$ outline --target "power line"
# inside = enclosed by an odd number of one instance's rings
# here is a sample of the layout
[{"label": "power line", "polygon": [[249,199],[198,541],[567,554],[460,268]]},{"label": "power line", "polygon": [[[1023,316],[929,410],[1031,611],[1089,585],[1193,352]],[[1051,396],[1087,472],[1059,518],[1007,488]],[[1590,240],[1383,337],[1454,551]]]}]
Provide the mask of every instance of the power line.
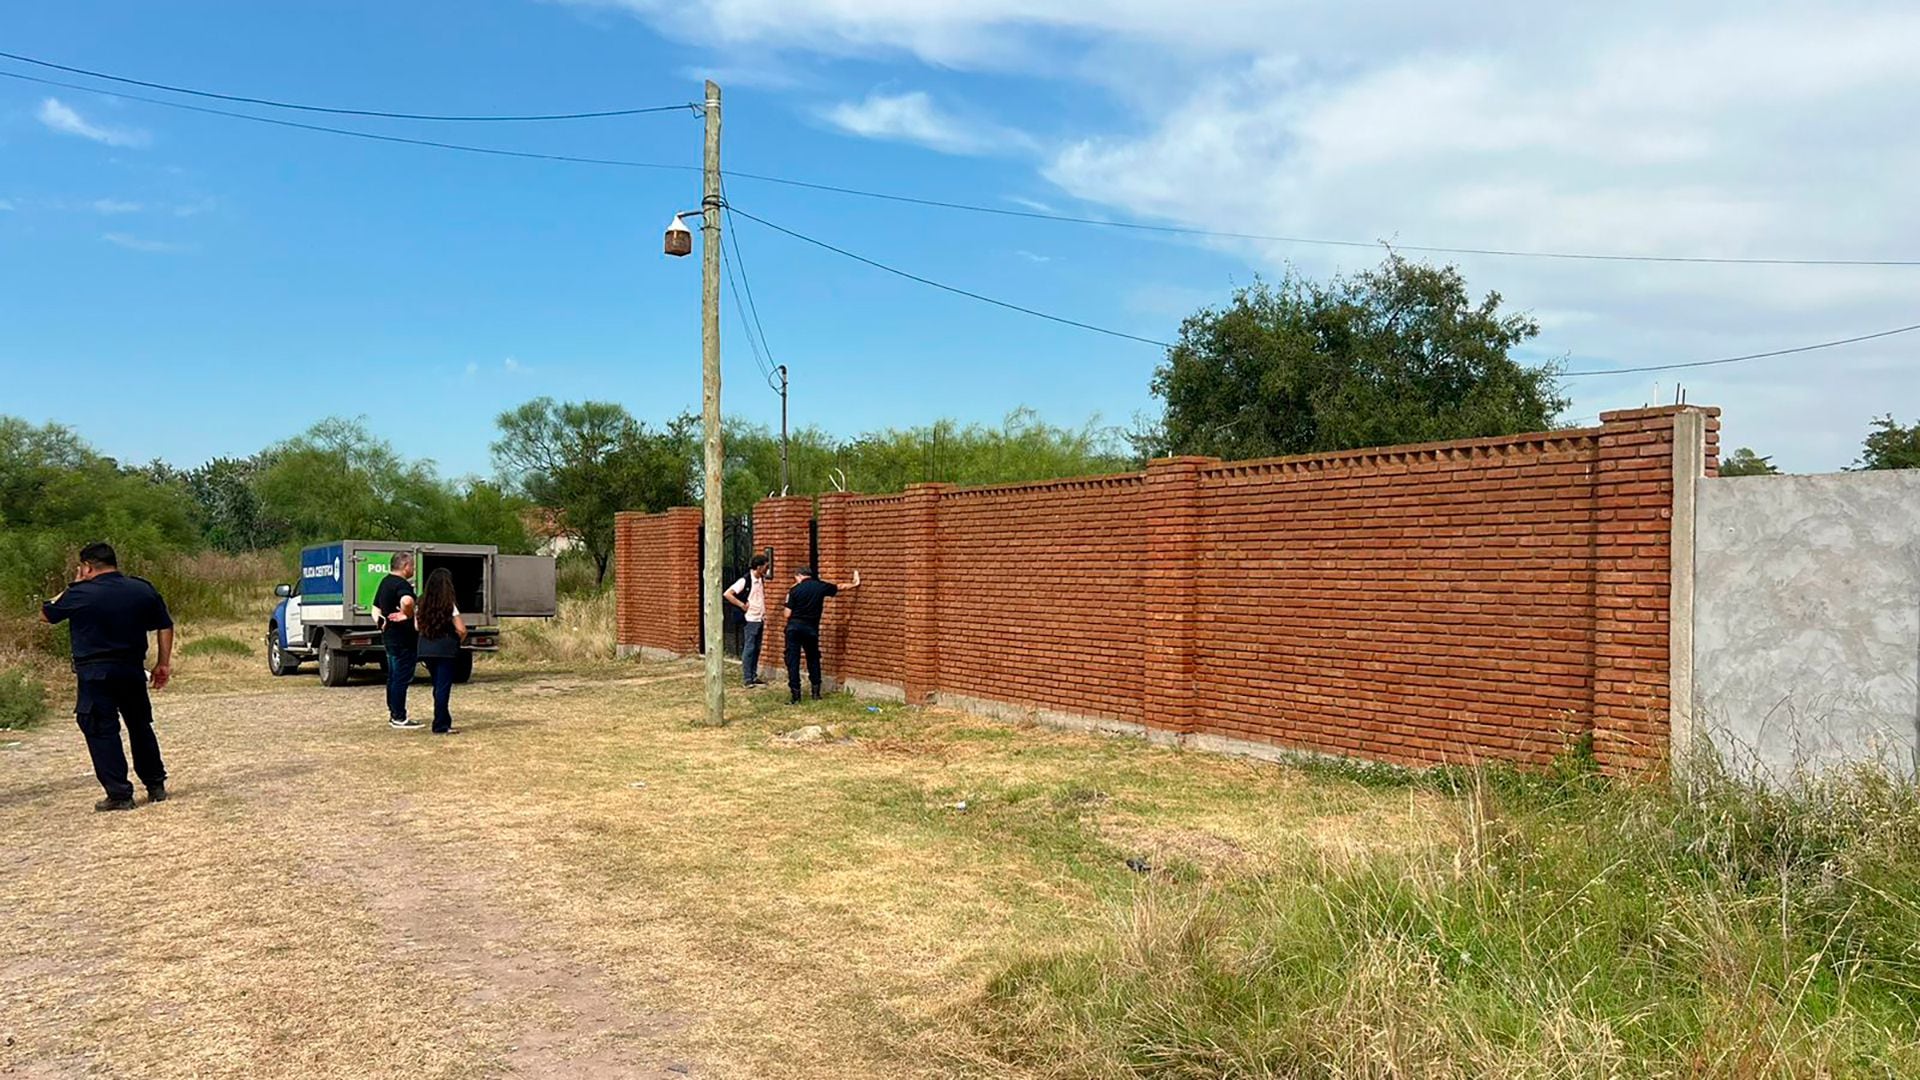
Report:
[{"label": "power line", "polygon": [[766,357],[769,369],[763,372],[771,389],[779,393],[779,388],[774,382],[774,362],[770,344],[767,340],[754,297],[749,273],[739,246],[737,231],[732,226],[730,208],[725,204],[726,190],[723,176],[721,183],[722,204],[723,212],[727,212],[728,226],[724,231],[726,242],[732,244],[734,260],[738,265],[741,279],[745,286],[746,302],[752,314],[752,320],[759,337],[761,347]]},{"label": "power line", "polygon": [[126,99],[186,111],[249,121],[273,126],[325,133],[382,142],[443,149],[491,156],[628,168],[700,172],[699,166],[598,158],[515,150],[446,142],[340,128],[243,113],[106,90],[14,72],[0,71],[0,77]]},{"label": "power line", "polygon": [[1110,336],[1165,348],[1173,348],[1173,344],[1051,314],[929,279],[857,254],[829,243],[784,227],[737,208],[731,208],[739,215],[788,236],[882,271],[944,291],[1045,320]]},{"label": "power line", "polygon": [[[1237,232],[1084,217],[1047,212],[1003,208],[867,190],[730,170],[732,177],[791,187],[921,206],[1015,218],[1169,234],[1347,248],[1379,248],[1384,242]],[[1400,244],[1390,244],[1394,250],[1423,253],[1605,262],[1732,265],[1852,267],[1920,267],[1920,259],[1853,259],[1681,256],[1618,254]]]},{"label": "power line", "polygon": [[[1228,231],[1012,209],[847,187],[773,175],[729,170],[728,175],[751,181],[898,203],[1020,219],[1174,235],[1360,249],[1379,248],[1384,242]],[[1391,244],[1394,250],[1422,253],[1574,261],[1696,265],[1920,268],[1920,259],[1869,259],[1695,256],[1604,253],[1407,244]],[[300,123],[192,105],[0,70],[3,77],[201,113],[346,136],[480,154],[610,167],[698,171],[698,167],[572,155],[544,154],[408,138]],[[681,105],[592,113],[483,117],[440,116],[312,107],[194,91],[102,75],[94,76],[228,100],[340,114],[445,121],[550,120],[671,111],[695,106]],[[96,74],[2,52],[1,57],[89,74]]]},{"label": "power line", "polygon": [[772,376],[772,370],[763,355],[760,343],[756,341],[751,323],[748,318],[745,305],[741,297],[741,291],[734,274],[734,265],[723,246],[721,254],[722,265],[726,273],[726,284],[735,301],[734,306],[739,315],[743,332],[746,336],[751,354],[763,379],[770,381]]},{"label": "power line", "polygon": [[696,109],[691,103],[662,106],[550,114],[514,115],[455,115],[414,113],[319,106],[201,90],[142,80],[56,63],[14,53],[0,52],[0,58],[116,83],[217,100],[314,113],[422,121],[457,122],[516,122],[572,120],[616,117]]},{"label": "power line", "polygon": [[1765,358],[1808,352],[1888,337],[1920,330],[1920,323],[1899,328],[1808,345],[1711,360],[1599,370],[1585,370],[1559,373],[1561,377],[1601,376],[1677,370],[1729,364]]}]

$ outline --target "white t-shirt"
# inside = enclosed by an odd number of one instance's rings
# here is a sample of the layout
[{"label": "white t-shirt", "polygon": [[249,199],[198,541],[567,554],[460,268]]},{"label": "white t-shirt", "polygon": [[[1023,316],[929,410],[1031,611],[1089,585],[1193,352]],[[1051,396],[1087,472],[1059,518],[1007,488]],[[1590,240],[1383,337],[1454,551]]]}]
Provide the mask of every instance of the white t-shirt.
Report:
[{"label": "white t-shirt", "polygon": [[731,594],[739,596],[745,591],[746,599],[745,617],[748,622],[763,622],[765,615],[764,579],[750,573],[734,583],[727,591]]}]

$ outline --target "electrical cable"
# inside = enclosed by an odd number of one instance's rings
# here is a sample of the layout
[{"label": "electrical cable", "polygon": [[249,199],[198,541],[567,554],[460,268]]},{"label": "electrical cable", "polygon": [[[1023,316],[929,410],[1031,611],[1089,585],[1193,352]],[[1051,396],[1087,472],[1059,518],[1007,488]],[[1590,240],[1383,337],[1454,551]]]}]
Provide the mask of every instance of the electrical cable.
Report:
[{"label": "electrical cable", "polygon": [[931,287],[998,307],[1053,322],[1123,339],[1164,348],[1173,348],[1174,344],[1051,314],[929,279],[857,254],[829,243],[781,226],[743,210],[732,208],[739,215],[785,235],[879,270]]},{"label": "electrical cable", "polygon": [[519,122],[576,120],[627,116],[695,109],[691,103],[663,106],[550,114],[518,115],[456,115],[412,113],[319,106],[207,91],[136,79],[51,62],[23,55],[0,51],[0,58],[116,83],[210,99],[298,111],[339,115],[440,122]]},{"label": "electrical cable", "polygon": [[13,72],[0,71],[0,77],[115,97],[187,111],[250,121],[274,126],[339,135],[383,142],[452,150],[490,156],[630,168],[701,172],[701,166],[621,160],[515,150],[446,142],[340,128],[249,114],[105,90]]},{"label": "electrical cable", "polygon": [[[728,170],[727,175],[751,181],[897,203],[1022,219],[1174,235],[1348,248],[1378,248],[1384,242],[1212,230],[1194,227],[1113,220],[973,204],[847,187],[766,174]],[[1919,268],[1920,259],[1869,259],[1691,256],[1577,252],[1388,243],[1393,250],[1432,254],[1580,261],[1694,265]],[[698,171],[700,167],[570,155],[544,154],[408,138],[301,123],[196,106],[1,70],[3,77],[213,115],[339,135],[488,155],[612,167]],[[555,120],[698,109],[692,104],[590,113],[513,116],[446,116],[322,108],[194,91],[107,76],[1,52],[0,57],[172,91],[271,106],[341,114],[424,120],[465,121]]]},{"label": "electrical cable", "polygon": [[734,308],[738,310],[743,332],[747,339],[752,357],[763,379],[770,380],[773,373],[763,356],[760,344],[756,342],[752,326],[748,320],[744,304],[741,300],[741,291],[735,278],[733,265],[723,246],[721,254],[721,261],[726,274],[726,284],[729,294],[734,298]]},{"label": "electrical cable", "polygon": [[[746,180],[892,202],[1023,219],[1190,236],[1352,248],[1379,248],[1384,242],[1223,231],[1191,227],[1083,217],[1048,212],[1019,210],[874,191],[730,170],[727,175]],[[1393,250],[1425,253],[1582,261],[1725,265],[1852,267],[1920,267],[1920,259],[1856,259],[1676,256],[1616,254],[1402,244],[1388,244]]]},{"label": "electrical cable", "polygon": [[767,340],[754,297],[749,273],[739,246],[737,231],[732,227],[730,209],[726,201],[726,189],[723,175],[721,179],[722,211],[727,214],[727,227],[723,231],[726,242],[732,244],[734,260],[738,265],[741,279],[745,286],[745,295],[759,339],[770,369],[764,372],[770,388],[779,393],[780,389],[774,378],[776,368],[770,344]]},{"label": "electrical cable", "polygon": [[1772,357],[1808,352],[1888,337],[1920,330],[1920,323],[1898,328],[1809,345],[1702,361],[1641,366],[1603,370],[1599,369],[1563,372],[1556,377],[1578,377],[1615,375],[1677,370],[1722,365]]}]

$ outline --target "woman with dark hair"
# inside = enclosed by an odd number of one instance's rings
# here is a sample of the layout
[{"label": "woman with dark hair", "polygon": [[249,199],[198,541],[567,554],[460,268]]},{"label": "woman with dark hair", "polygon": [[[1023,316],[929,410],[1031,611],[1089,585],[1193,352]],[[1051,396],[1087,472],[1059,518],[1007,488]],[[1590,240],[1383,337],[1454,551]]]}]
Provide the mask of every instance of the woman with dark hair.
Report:
[{"label": "woman with dark hair", "polygon": [[455,734],[449,709],[449,700],[462,644],[467,635],[467,629],[455,604],[455,592],[451,572],[443,567],[434,570],[429,576],[414,617],[418,638],[418,656],[424,662],[432,679],[434,710],[431,732],[435,734]]}]

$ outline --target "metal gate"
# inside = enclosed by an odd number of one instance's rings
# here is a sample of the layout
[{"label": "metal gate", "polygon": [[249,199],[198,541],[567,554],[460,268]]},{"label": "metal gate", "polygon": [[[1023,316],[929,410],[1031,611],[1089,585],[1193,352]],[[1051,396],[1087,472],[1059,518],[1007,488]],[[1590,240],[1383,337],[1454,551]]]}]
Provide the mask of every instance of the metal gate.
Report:
[{"label": "metal gate", "polygon": [[[721,590],[726,590],[747,573],[750,561],[755,552],[753,541],[753,523],[750,515],[725,518],[722,524]],[[737,658],[740,654],[744,635],[744,611],[722,600],[724,655]],[[704,574],[705,556],[705,534],[703,529],[699,549],[699,573]],[[706,638],[705,607],[704,602],[700,606],[701,628],[700,639],[702,652]]]}]

